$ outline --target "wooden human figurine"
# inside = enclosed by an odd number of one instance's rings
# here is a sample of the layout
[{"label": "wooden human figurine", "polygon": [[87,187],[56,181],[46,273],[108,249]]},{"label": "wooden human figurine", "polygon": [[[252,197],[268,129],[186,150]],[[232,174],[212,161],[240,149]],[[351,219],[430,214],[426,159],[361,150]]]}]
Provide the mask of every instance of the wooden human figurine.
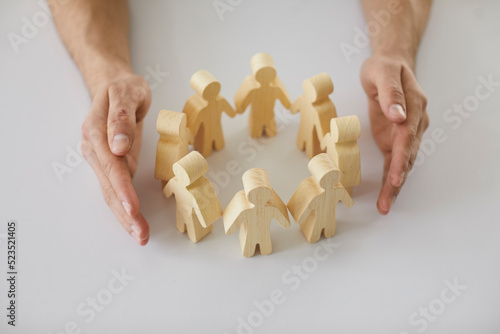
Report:
[{"label": "wooden human figurine", "polygon": [[352,187],[361,184],[361,174],[360,153],[357,140],[360,136],[361,129],[358,117],[354,115],[331,119],[330,132],[322,139],[322,147],[334,162],[339,168],[342,173],[341,182],[352,197]]},{"label": "wooden human figurine", "polygon": [[208,164],[201,154],[197,151],[193,151],[174,164],[173,169],[175,176],[168,182],[163,191],[165,196],[169,197],[174,193],[176,200],[176,226],[179,231],[183,233],[187,230],[187,234],[190,240],[196,243],[211,232],[213,222],[217,220],[222,214],[222,209],[212,184],[204,175],[208,170]]},{"label": "wooden human figurine", "polygon": [[264,170],[259,168],[255,168],[246,171],[243,175],[243,180],[244,190],[239,191],[230,202],[224,211],[223,218],[226,234],[232,234],[240,227],[239,237],[244,257],[250,257],[254,255],[257,245],[259,245],[261,254],[266,255],[272,253],[272,247],[270,231],[270,224],[272,219],[276,219],[279,224],[285,228],[289,227],[290,223],[286,206],[271,187],[269,182],[268,173]]},{"label": "wooden human figurine", "polygon": [[300,112],[300,121],[297,139],[297,145],[300,150],[305,150],[306,154],[309,159],[322,152],[320,144],[322,139],[330,130],[330,119],[337,117],[335,106],[328,96],[334,91],[333,83],[330,77],[326,73],[322,73],[307,79],[303,83],[304,94],[298,98],[293,104],[291,110],[293,114]]},{"label": "wooden human figurine", "polygon": [[160,137],[157,145],[155,169],[155,178],[162,180],[162,188],[174,175],[172,168],[173,164],[186,155],[189,151],[189,143],[191,136],[189,129],[187,127],[186,115],[182,113],[168,110],[161,110],[158,116],[157,123],[157,131],[160,135]]},{"label": "wooden human figurine", "polygon": [[222,111],[232,118],[236,115],[234,110],[227,100],[220,95],[221,85],[208,71],[202,70],[193,74],[190,83],[196,93],[189,98],[184,107],[183,111],[187,116],[187,120],[188,126],[192,133],[194,138],[194,149],[200,152],[204,157],[208,157],[212,152],[213,149],[218,150],[222,150],[225,145],[221,121]]},{"label": "wooden human figurine", "polygon": [[258,53],[251,58],[251,66],[254,74],[247,76],[235,95],[235,103],[236,113],[240,114],[244,112],[249,105],[251,105],[248,121],[250,136],[253,138],[259,138],[264,133],[270,137],[276,135],[277,130],[274,113],[275,102],[278,98],[286,109],[290,109],[291,105],[290,99],[287,91],[281,81],[277,76],[272,57],[268,54],[264,53]]},{"label": "wooden human figurine", "polygon": [[335,233],[336,224],[335,221],[336,206],[339,201],[343,202],[345,206],[351,207],[354,203],[346,190],[340,182],[341,173],[337,167],[326,153],[321,153],[310,160],[308,167],[312,176],[302,181],[290,200],[287,205],[291,214],[299,225],[305,237],[309,243],[313,243],[317,242],[323,233],[326,238],[332,237]]}]

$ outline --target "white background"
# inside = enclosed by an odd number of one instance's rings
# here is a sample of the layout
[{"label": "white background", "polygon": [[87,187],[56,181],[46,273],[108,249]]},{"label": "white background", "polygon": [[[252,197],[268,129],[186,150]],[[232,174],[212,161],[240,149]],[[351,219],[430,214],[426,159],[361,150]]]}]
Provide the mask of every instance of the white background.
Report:
[{"label": "white background", "polygon": [[[429,99],[430,127],[425,136],[428,148],[388,216],[380,216],[375,208],[382,174],[382,159],[369,130],[366,98],[359,82],[359,68],[371,51],[365,47],[348,62],[338,47],[342,41],[353,45],[356,27],[364,29],[365,21],[358,1],[244,1],[219,19],[211,1],[132,1],[132,55],[135,72],[144,76],[157,67],[170,74],[153,88],[153,103],[145,123],[145,135],[139,168],[134,181],[144,215],[152,227],[149,245],[140,248],[124,231],[104,202],[95,175],[85,162],[76,165],[59,181],[52,166],[55,161],[66,165],[67,148],[77,149],[80,139],[80,127],[92,103],[81,76],[61,42],[51,20],[15,52],[6,36],[10,31],[20,35],[24,17],[31,21],[43,8],[35,1],[2,1],[0,8],[0,162],[0,222],[1,308],[0,333],[62,333],[67,324],[75,321],[82,333],[237,333],[238,317],[258,319],[254,302],[268,299],[274,289],[282,290],[286,300],[253,329],[254,333],[418,333],[419,329],[426,333],[500,333],[500,263],[499,88],[461,123],[443,120],[446,110],[474,95],[481,75],[500,81],[499,2],[436,0],[418,58],[417,76]],[[188,80],[197,69],[208,69],[222,84],[222,95],[231,100],[244,77],[251,73],[250,57],[261,50],[272,54],[280,77],[294,99],[302,93],[302,80],[322,72],[330,74],[336,87],[332,97],[340,116],[357,114],[361,121],[362,186],[355,188],[354,208],[337,208],[337,234],[332,240],[339,245],[326,261],[320,262],[294,292],[292,284],[282,278],[292,267],[310,263],[318,244],[308,245],[294,221],[286,231],[273,222],[272,231],[274,254],[243,259],[237,235],[225,236],[221,219],[215,223],[213,233],[196,245],[174,228],[175,200],[162,198],[159,181],[153,179],[157,134],[154,126],[160,109],[181,110],[192,90]],[[227,148],[207,158],[212,173],[223,171],[228,160],[237,160],[242,170],[218,191],[223,208],[242,186],[241,175],[247,168],[260,167],[267,169],[273,187],[286,203],[302,179],[309,176],[306,156],[294,146],[299,116],[286,114],[279,135],[267,141],[254,159],[238,150],[239,145],[250,145],[245,114],[232,119],[222,116]],[[6,326],[6,220],[18,220],[18,328]],[[88,298],[103,297],[115,270],[124,270],[135,278],[90,320],[76,311]],[[408,318],[421,307],[438,306],[447,279],[467,288],[432,321],[414,327]],[[446,141],[432,144],[432,130],[443,129]]]}]

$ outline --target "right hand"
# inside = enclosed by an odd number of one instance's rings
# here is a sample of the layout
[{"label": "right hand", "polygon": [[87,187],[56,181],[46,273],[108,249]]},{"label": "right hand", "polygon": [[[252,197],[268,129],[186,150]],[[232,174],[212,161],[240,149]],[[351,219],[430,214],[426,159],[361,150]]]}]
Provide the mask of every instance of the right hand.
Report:
[{"label": "right hand", "polygon": [[140,245],[145,245],[149,239],[149,226],[139,209],[139,201],[132,184],[132,178],[137,168],[139,153],[142,140],[143,121],[151,103],[151,91],[145,79],[132,73],[127,73],[117,77],[112,81],[98,88],[95,92],[91,109],[82,126],[82,153],[93,169],[99,181],[104,198],[118,220],[124,228],[136,241]]}]

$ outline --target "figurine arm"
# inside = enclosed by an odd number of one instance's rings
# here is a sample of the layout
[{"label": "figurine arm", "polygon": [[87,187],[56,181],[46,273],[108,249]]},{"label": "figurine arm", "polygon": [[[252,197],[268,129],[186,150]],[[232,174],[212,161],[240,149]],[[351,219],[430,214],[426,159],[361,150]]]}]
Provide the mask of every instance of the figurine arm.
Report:
[{"label": "figurine arm", "polygon": [[235,232],[240,226],[244,219],[244,215],[246,210],[251,208],[251,204],[247,200],[245,196],[245,192],[242,190],[235,195],[226,208],[223,213],[223,221],[226,234],[231,234]]},{"label": "figurine arm", "polygon": [[197,216],[200,223],[205,228],[213,224],[222,214],[222,209],[219,200],[211,183],[205,177],[202,184],[194,188],[188,189],[191,195],[193,200],[193,207],[194,211]]},{"label": "figurine arm", "polygon": [[170,179],[163,189],[163,192],[164,196],[168,198],[169,197],[173,195],[175,191],[174,191],[177,181],[174,176],[174,178]]},{"label": "figurine arm", "polygon": [[333,140],[332,136],[330,132],[329,132],[321,139],[320,144],[322,150],[323,150],[327,149],[328,145],[329,142],[333,141]]},{"label": "figurine arm", "polygon": [[271,216],[284,228],[286,228],[290,226],[288,211],[286,206],[277,194],[273,191],[271,199],[267,204],[267,210],[271,210],[272,215]]},{"label": "figurine arm", "polygon": [[226,99],[222,98],[221,97],[222,109],[225,113],[226,112],[227,115],[232,118],[235,117],[236,113],[232,106],[229,103]]},{"label": "figurine arm", "polygon": [[274,85],[278,88],[278,97],[283,106],[287,109],[290,110],[291,106],[291,103],[289,95],[286,89],[281,81],[277,76],[274,81]]},{"label": "figurine arm", "polygon": [[247,76],[235,95],[235,106],[237,114],[242,114],[250,104],[252,100],[252,91],[256,88],[258,88],[255,81],[252,76]]},{"label": "figurine arm", "polygon": [[303,96],[299,96],[294,102],[292,105],[290,110],[292,114],[300,113],[302,108],[303,108],[304,102],[304,98]]},{"label": "figurine arm", "polygon": [[353,202],[352,198],[342,184],[340,184],[335,186],[335,191],[338,192],[338,199],[348,208],[353,206],[354,204],[354,200]]},{"label": "figurine arm", "polygon": [[192,144],[194,140],[194,137],[198,131],[201,124],[201,120],[199,116],[201,108],[203,108],[199,101],[199,97],[195,94],[188,98],[183,109],[183,113],[185,113],[187,117],[187,125],[191,132],[191,139],[190,143]]},{"label": "figurine arm", "polygon": [[310,177],[303,180],[297,189],[288,203],[288,208],[292,216],[299,225],[312,213],[311,206],[314,200],[322,191],[315,183],[312,177]]}]

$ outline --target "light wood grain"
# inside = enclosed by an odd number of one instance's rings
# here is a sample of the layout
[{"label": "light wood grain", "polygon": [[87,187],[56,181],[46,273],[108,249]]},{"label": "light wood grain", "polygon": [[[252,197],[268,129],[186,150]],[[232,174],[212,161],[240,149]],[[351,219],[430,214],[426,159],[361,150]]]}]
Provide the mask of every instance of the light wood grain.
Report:
[{"label": "light wood grain", "polygon": [[309,159],[322,152],[320,142],[330,130],[330,120],[337,116],[334,103],[330,100],[329,95],[334,91],[334,86],[330,77],[324,72],[304,81],[303,86],[304,94],[297,98],[294,102],[291,108],[291,113],[300,113],[300,121],[297,139],[297,147],[301,150],[305,150],[306,154]]},{"label": "light wood grain", "polygon": [[221,120],[222,112],[225,112],[229,117],[233,118],[236,114],[232,106],[220,95],[221,85],[208,71],[202,70],[193,74],[190,82],[196,93],[189,97],[184,107],[183,111],[187,116],[187,120],[188,126],[192,133],[194,138],[194,149],[200,152],[204,157],[208,157],[212,153],[213,149],[218,150],[222,150],[225,146]]},{"label": "light wood grain", "polygon": [[272,57],[265,53],[258,53],[251,58],[251,66],[254,73],[246,77],[235,95],[235,103],[236,113],[241,114],[250,106],[250,111],[248,119],[248,124],[251,138],[258,138],[262,136],[263,132],[270,137],[277,134],[274,110],[275,106],[275,101],[279,100],[286,109],[290,109],[291,105],[290,99],[287,91],[277,74]]},{"label": "light wood grain", "polygon": [[326,135],[322,142],[322,146],[333,161],[339,168],[342,173],[341,182],[352,197],[353,187],[361,183],[361,172],[360,153],[357,140],[360,136],[361,130],[359,119],[356,115],[332,119],[330,127],[331,132]]},{"label": "light wood grain", "polygon": [[183,233],[187,231],[188,236],[191,241],[197,242],[211,232],[213,223],[222,215],[222,209],[219,201],[212,184],[204,175],[208,170],[208,164],[201,154],[197,151],[193,151],[173,165],[173,170],[175,175],[164,188],[164,193],[167,198],[175,194],[176,204],[176,225],[178,230]]},{"label": "light wood grain", "polygon": [[162,180],[162,188],[174,175],[172,167],[174,163],[189,153],[189,143],[191,136],[189,129],[187,127],[187,121],[186,117],[183,113],[167,110],[161,110],[157,119],[157,131],[160,136],[157,146],[155,168],[155,178]]},{"label": "light wood grain", "polygon": [[250,257],[254,255],[257,245],[259,246],[261,254],[267,255],[272,253],[272,245],[270,231],[270,224],[272,219],[275,219],[282,227],[286,228],[290,226],[288,212],[286,206],[270,185],[268,175],[265,170],[258,168],[247,170],[243,175],[243,180],[244,190],[238,192],[233,198],[224,211],[223,218],[226,234],[232,234],[240,227],[239,239],[244,257]]},{"label": "light wood grain", "polygon": [[335,164],[327,154],[321,153],[311,159],[308,166],[312,176],[302,181],[293,195],[287,205],[291,214],[300,227],[306,239],[310,243],[314,243],[318,241],[323,233],[326,238],[330,238],[335,234],[336,226],[336,207],[338,202],[342,201],[347,207],[351,207],[354,203],[347,191],[340,182],[341,176],[341,172]]}]

